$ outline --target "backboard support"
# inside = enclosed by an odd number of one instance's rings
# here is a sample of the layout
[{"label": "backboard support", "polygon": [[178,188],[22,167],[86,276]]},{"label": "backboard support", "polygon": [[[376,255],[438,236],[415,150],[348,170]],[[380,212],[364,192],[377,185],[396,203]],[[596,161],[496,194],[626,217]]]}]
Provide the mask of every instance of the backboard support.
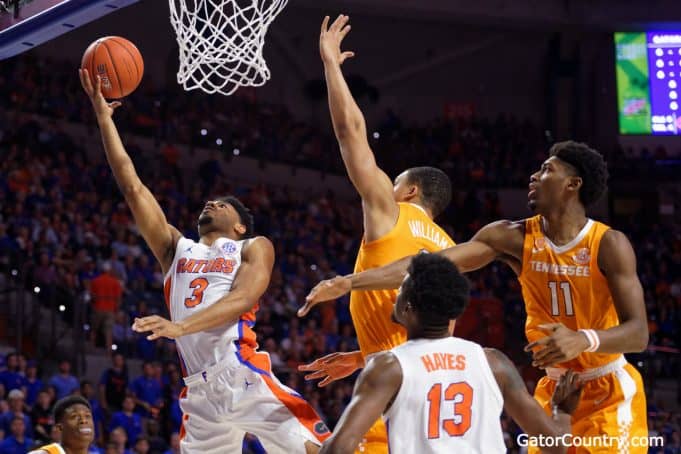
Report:
[{"label": "backboard support", "polygon": [[1,3],[5,6],[4,11],[0,11],[0,60],[6,59],[31,49],[43,43],[108,14],[135,3],[140,0],[5,0]]}]

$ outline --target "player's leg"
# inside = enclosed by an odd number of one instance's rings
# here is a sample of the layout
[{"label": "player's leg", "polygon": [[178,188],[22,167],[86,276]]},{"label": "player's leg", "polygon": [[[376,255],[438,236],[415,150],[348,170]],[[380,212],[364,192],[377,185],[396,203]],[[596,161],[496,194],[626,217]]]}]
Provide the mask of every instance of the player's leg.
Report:
[{"label": "player's leg", "polygon": [[220,415],[224,413],[224,408],[231,396],[229,392],[216,393],[215,383],[204,383],[184,389],[180,397],[180,406],[183,412],[183,420],[181,432],[181,453],[186,454],[208,454],[241,453],[245,432],[236,425],[226,424],[221,420]]},{"label": "player's leg", "polygon": [[[626,452],[632,454],[649,452],[645,444],[648,434],[646,404],[645,395],[641,376],[633,366],[626,364],[610,374],[587,382],[580,405],[573,416],[573,434],[582,436],[585,442],[590,441],[592,446],[579,448],[576,452],[588,453]],[[604,435],[611,441],[599,445],[595,440]]]},{"label": "player's leg", "polygon": [[[584,382],[580,403],[572,417],[572,433],[574,446],[570,448],[569,453],[602,453],[617,452],[620,446],[623,448],[622,452],[637,453],[647,453],[647,448],[634,446],[643,442],[648,433],[645,395],[641,376],[633,366],[626,364],[611,374]],[[535,389],[535,398],[549,415],[551,413],[550,400],[556,385],[556,381],[543,377]],[[528,453],[538,453],[539,449],[531,448]]]},{"label": "player's leg", "polygon": [[241,369],[234,381],[235,392],[233,414],[243,429],[256,435],[268,453],[305,454],[314,453],[331,434],[327,427],[316,412],[298,393],[282,384],[272,373],[268,355],[261,352],[252,357]]}]

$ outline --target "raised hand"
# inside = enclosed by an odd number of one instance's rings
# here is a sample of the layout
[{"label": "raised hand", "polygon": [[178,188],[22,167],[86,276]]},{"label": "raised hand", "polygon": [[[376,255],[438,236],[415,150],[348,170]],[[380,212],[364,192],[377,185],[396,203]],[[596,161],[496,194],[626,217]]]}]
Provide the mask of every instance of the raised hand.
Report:
[{"label": "raised hand", "polygon": [[183,331],[181,326],[162,317],[154,315],[140,318],[135,318],[134,322],[132,326],[132,330],[139,333],[149,332],[153,333],[146,337],[149,340],[155,340],[164,337],[171,339],[175,339],[183,335]]},{"label": "raised hand", "polygon": [[320,52],[322,60],[326,64],[335,64],[342,65],[345,60],[354,56],[354,52],[349,51],[341,52],[341,44],[344,38],[351,29],[350,25],[347,25],[350,16],[340,14],[329,28],[328,24],[330,19],[329,16],[325,16],[321,27],[320,44]]},{"label": "raised hand", "polygon": [[94,88],[88,71],[88,69],[79,69],[79,73],[81,84],[84,90],[89,97],[93,106],[93,108],[98,119],[112,116],[115,109],[121,105],[121,102],[115,101],[108,103],[103,96],[101,90],[101,79],[99,75],[96,76],[96,80]]},{"label": "raised hand", "polygon": [[305,316],[315,306],[323,302],[336,299],[350,292],[352,288],[352,284],[350,279],[340,276],[330,279],[322,281],[315,286],[306,297],[305,303],[298,311],[298,316],[301,317]]},{"label": "raised hand", "polygon": [[312,380],[322,378],[322,381],[318,383],[318,387],[323,387],[333,382],[346,377],[363,367],[364,361],[360,351],[353,352],[341,352],[329,354],[306,365],[299,365],[298,371],[313,372],[303,377],[307,380]]},{"label": "raised hand", "polygon": [[556,406],[562,411],[568,414],[572,414],[578,406],[582,392],[583,384],[576,373],[573,370],[569,369],[560,378],[552,396],[551,403]]}]

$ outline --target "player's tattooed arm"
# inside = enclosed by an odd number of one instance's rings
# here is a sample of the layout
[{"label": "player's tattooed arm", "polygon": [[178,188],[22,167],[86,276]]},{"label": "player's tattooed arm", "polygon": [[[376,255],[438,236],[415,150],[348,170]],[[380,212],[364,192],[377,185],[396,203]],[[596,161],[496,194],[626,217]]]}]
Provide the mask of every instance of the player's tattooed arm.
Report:
[{"label": "player's tattooed arm", "polygon": [[609,230],[602,236],[598,256],[598,264],[600,269],[605,276],[618,315],[619,325],[609,329],[597,331],[600,341],[600,347],[596,350],[601,353],[623,353],[643,351],[648,346],[649,337],[647,319],[642,286],[637,274],[636,257],[631,244],[627,238],[621,231]]},{"label": "player's tattooed arm", "polygon": [[142,182],[137,174],[132,161],[125,149],[112,117],[114,110],[122,104],[119,102],[107,103],[101,92],[101,80],[98,76],[94,88],[87,71],[82,68],[79,72],[82,86],[92,103],[100,130],[107,160],[119,188],[132,212],[137,227],[160,264],[165,275],[173,260],[177,242],[181,237],[180,232],[174,227],[168,224],[165,215],[153,194]]},{"label": "player's tattooed arm", "polygon": [[323,444],[320,454],[349,454],[354,452],[364,435],[389,407],[400,389],[402,381],[402,372],[399,362],[391,352],[384,352],[376,355],[358,377],[351,401],[344,411],[334,431],[334,435]]},{"label": "player's tattooed arm", "polygon": [[[484,348],[490,366],[501,391],[504,401],[504,411],[530,436],[543,436],[558,437],[571,432],[571,415],[577,407],[581,393],[581,385],[577,380],[576,375],[571,371],[562,378],[555,392],[553,401],[556,409],[556,414],[552,417],[546,414],[539,404],[529,393],[526,386],[516,368],[506,355],[496,349]],[[567,452],[567,447],[563,446],[543,447],[541,452],[556,453],[562,453]]]}]

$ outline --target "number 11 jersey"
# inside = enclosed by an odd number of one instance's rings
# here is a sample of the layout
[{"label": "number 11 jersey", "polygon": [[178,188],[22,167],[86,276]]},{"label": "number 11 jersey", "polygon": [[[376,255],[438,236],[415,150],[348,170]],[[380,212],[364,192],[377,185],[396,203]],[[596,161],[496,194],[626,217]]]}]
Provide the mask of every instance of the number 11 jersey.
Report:
[{"label": "number 11 jersey", "polygon": [[[543,234],[542,219],[539,215],[525,220],[525,233],[522,270],[519,277],[527,314],[525,329],[528,341],[532,342],[547,336],[547,333],[537,327],[542,324],[561,323],[573,330],[584,329],[605,330],[618,325],[619,321],[607,281],[597,264],[601,239],[610,228],[606,225],[589,219],[575,238],[567,244],[560,246],[554,244]],[[583,353],[576,358],[556,366],[563,368],[571,368],[578,372],[602,366],[618,359],[621,354]]]}]

